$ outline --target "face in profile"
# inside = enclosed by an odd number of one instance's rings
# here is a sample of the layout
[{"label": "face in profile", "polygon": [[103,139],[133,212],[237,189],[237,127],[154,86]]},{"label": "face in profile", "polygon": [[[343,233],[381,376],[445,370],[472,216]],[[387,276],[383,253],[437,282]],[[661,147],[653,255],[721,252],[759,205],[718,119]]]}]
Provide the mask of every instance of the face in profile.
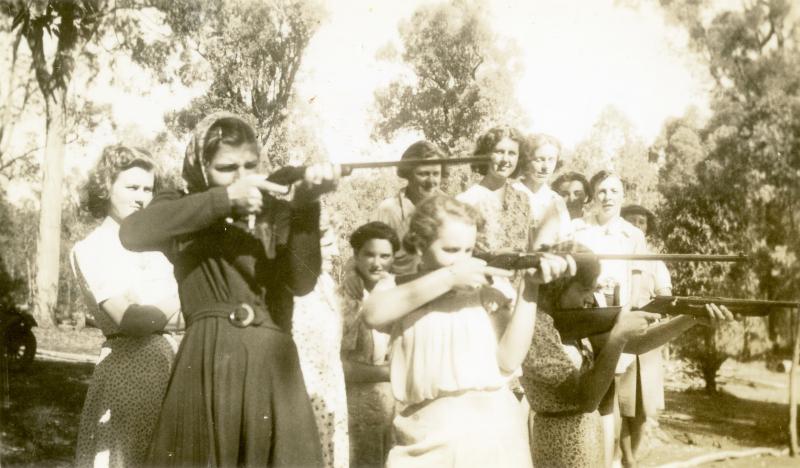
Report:
[{"label": "face in profile", "polygon": [[544,144],[536,149],[535,153],[531,157],[526,172],[527,177],[540,184],[546,184],[554,172],[558,161],[559,154],[559,150],[555,145],[549,144]]},{"label": "face in profile", "polygon": [[477,228],[475,224],[447,216],[438,230],[438,237],[425,249],[421,253],[421,261],[424,268],[430,270],[448,266],[471,257],[477,236]]},{"label": "face in profile", "polygon": [[437,193],[439,189],[441,181],[441,166],[437,165],[429,165],[424,166],[418,166],[411,172],[411,176],[409,180],[408,188],[419,196],[420,200],[428,197]]},{"label": "face in profile", "polygon": [[386,239],[375,238],[369,240],[363,244],[354,257],[356,270],[361,277],[368,286],[373,285],[386,276],[389,272],[393,263],[394,255],[391,242]]},{"label": "face in profile", "polygon": [[624,196],[624,191],[622,182],[617,176],[610,176],[597,184],[595,191],[595,197],[596,203],[601,214],[608,218],[619,216],[621,209]]},{"label": "face in profile", "polygon": [[579,181],[565,181],[557,187],[557,191],[564,200],[572,218],[581,216],[587,197],[583,184]]},{"label": "face in profile", "polygon": [[251,174],[255,174],[258,166],[258,156],[251,146],[247,145],[235,147],[222,144],[219,147],[211,161],[205,167],[209,187],[227,187],[239,179]]},{"label": "face in profile", "polygon": [[510,138],[504,137],[496,144],[490,155],[490,163],[488,167],[488,175],[504,179],[510,177],[516,168],[518,163],[519,153],[519,144]]},{"label": "face in profile", "polygon": [[646,234],[648,229],[648,220],[646,215],[642,214],[629,214],[624,217],[625,219]]},{"label": "face in profile", "polygon": [[594,294],[597,289],[597,285],[586,285],[579,281],[571,281],[567,287],[562,293],[558,300],[558,307],[562,309],[567,309],[591,307],[595,304],[595,299]]},{"label": "face in profile", "polygon": [[152,200],[155,177],[153,171],[137,167],[132,167],[119,173],[111,186],[109,196],[109,216],[119,222],[126,218],[131,214],[145,207]]}]

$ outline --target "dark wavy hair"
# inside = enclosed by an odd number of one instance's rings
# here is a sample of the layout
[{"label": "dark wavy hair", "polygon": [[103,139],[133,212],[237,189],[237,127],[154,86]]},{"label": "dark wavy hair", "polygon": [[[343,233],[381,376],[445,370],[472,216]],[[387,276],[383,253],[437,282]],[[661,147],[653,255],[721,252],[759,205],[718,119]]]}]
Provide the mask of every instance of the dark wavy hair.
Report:
[{"label": "dark wavy hair", "polygon": [[[570,285],[577,282],[586,287],[594,287],[601,270],[599,260],[591,256],[587,256],[579,259],[575,258],[577,269],[575,275],[570,277],[563,277],[540,286],[538,302],[544,311],[551,313],[560,310],[559,301],[561,297]],[[574,242],[564,242],[554,246],[552,251],[565,253],[580,254],[593,253],[589,248],[582,244]]]},{"label": "dark wavy hair", "polygon": [[656,225],[656,218],[653,212],[643,206],[633,204],[635,205],[627,205],[622,207],[620,215],[627,220],[627,216],[634,215],[641,215],[647,217],[647,232],[643,233],[646,235],[655,231]]},{"label": "dark wavy hair", "polygon": [[[493,127],[480,136],[476,142],[473,156],[480,157],[490,158],[496,146],[503,138],[507,138],[517,143],[519,148],[519,156],[517,165],[512,176],[515,177],[519,166],[527,157],[528,144],[526,138],[518,129],[505,125]],[[471,166],[473,171],[485,176],[488,169],[486,164],[475,164]]]},{"label": "dark wavy hair", "polygon": [[203,145],[203,161],[204,165],[210,164],[218,149],[223,145],[233,147],[250,146],[257,155],[258,153],[258,144],[256,135],[254,129],[241,120],[236,118],[223,118],[216,121],[209,129],[206,133]]},{"label": "dark wavy hair", "polygon": [[516,169],[512,174],[512,177],[519,177],[522,173],[530,164],[530,159],[534,157],[538,149],[548,144],[556,147],[558,154],[555,170],[558,171],[562,165],[562,146],[559,140],[553,136],[542,133],[536,133],[538,134],[533,134],[528,137],[525,144],[526,149],[524,158],[521,157]]},{"label": "dark wavy hair", "polygon": [[149,152],[141,148],[116,144],[104,148],[98,161],[90,173],[84,188],[85,193],[82,205],[93,217],[99,219],[108,215],[111,187],[120,173],[134,167],[139,167],[154,174],[154,193],[160,188],[161,177],[157,163]]},{"label": "dark wavy hair", "polygon": [[556,178],[550,185],[554,191],[558,192],[558,187],[566,182],[571,182],[575,181],[581,183],[582,186],[586,195],[586,202],[588,203],[592,198],[592,192],[590,184],[586,177],[584,175],[577,172],[567,172]]},{"label": "dark wavy hair", "polygon": [[452,197],[445,195],[434,195],[424,200],[417,205],[411,218],[408,232],[403,240],[403,246],[406,251],[413,252],[427,249],[439,235],[439,229],[448,217],[455,218],[476,226],[479,232],[483,229],[484,220],[477,209]]},{"label": "dark wavy hair", "polygon": [[356,255],[364,245],[369,241],[375,239],[381,239],[386,240],[391,244],[393,253],[396,253],[400,247],[400,242],[396,232],[388,225],[382,222],[376,221],[367,223],[356,228],[350,236],[349,242]]},{"label": "dark wavy hair", "polygon": [[[403,153],[400,160],[412,160],[423,159],[442,158],[446,157],[443,151],[435,144],[425,140],[420,140],[409,146]],[[413,174],[414,168],[409,166],[397,166],[397,175],[401,178],[408,180],[410,180]],[[446,175],[443,166],[442,171],[442,176]]]}]

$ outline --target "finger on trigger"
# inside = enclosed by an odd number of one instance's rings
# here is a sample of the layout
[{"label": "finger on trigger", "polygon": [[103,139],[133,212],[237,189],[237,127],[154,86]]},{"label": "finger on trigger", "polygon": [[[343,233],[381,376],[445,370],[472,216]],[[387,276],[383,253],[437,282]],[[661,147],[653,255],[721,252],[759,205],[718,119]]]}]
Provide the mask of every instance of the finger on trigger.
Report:
[{"label": "finger on trigger", "polygon": [[513,271],[498,268],[489,266],[485,266],[483,270],[483,274],[492,276],[503,277],[509,278],[513,276]]},{"label": "finger on trigger", "polygon": [[290,189],[288,186],[275,183],[267,180],[263,178],[259,178],[253,181],[256,189],[261,191],[274,193],[284,195],[288,193]]},{"label": "finger on trigger", "polygon": [[574,276],[577,272],[577,265],[575,259],[570,255],[566,255],[566,257],[565,258],[568,264],[569,276]]}]

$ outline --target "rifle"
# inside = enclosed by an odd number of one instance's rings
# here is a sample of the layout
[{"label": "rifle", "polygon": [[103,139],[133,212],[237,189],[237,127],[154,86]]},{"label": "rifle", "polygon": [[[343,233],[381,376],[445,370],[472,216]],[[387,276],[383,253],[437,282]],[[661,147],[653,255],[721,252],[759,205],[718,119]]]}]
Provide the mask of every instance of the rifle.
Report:
[{"label": "rifle", "polygon": [[[740,262],[747,261],[748,257],[744,255],[719,255],[697,254],[610,254],[576,253],[550,251],[546,252],[508,253],[477,253],[473,255],[487,262],[487,266],[510,270],[521,270],[539,267],[541,259],[544,253],[549,253],[559,255],[570,255],[576,260],[626,260],[649,261],[684,262],[702,261],[707,262]],[[397,284],[408,282],[423,276],[425,271],[397,277]]]},{"label": "rifle", "polygon": [[[717,297],[672,296],[656,296],[648,304],[635,309],[666,315],[692,315],[700,317],[706,317],[705,305],[711,303],[728,307],[735,315],[752,317],[759,316],[765,316],[777,309],[786,308],[800,308],[800,301],[783,301],[740,299]],[[571,309],[561,309],[553,312],[554,325],[564,340],[578,339],[610,331],[614,324],[621,307],[610,307],[583,308]]]},{"label": "rifle", "polygon": [[[444,166],[469,164],[474,165],[485,165],[489,163],[491,159],[484,157],[468,157],[464,158],[440,158],[387,161],[374,161],[368,162],[346,163],[340,164],[341,172],[341,176],[347,176],[351,174],[353,170],[360,169],[374,168],[431,166],[435,165]],[[307,166],[286,166],[277,170],[268,176],[268,181],[283,185],[289,185],[297,181],[302,179],[305,173]]]}]

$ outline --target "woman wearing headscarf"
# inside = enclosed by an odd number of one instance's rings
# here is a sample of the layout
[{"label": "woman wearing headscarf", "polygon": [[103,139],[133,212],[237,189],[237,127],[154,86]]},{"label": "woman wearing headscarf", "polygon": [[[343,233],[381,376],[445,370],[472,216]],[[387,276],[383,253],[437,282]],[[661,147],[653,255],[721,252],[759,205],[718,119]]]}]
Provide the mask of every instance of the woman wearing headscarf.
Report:
[{"label": "woman wearing headscarf", "polygon": [[293,295],[303,296],[313,289],[320,270],[319,195],[333,188],[336,179],[332,165],[310,166],[287,198],[270,195],[283,189],[255,173],[260,153],[254,129],[240,117],[229,113],[215,113],[202,120],[196,127],[184,158],[183,175],[188,193],[166,192],[155,198],[149,207],[127,218],[120,231],[121,243],[132,250],[161,250],[174,265],[187,331],[178,353],[147,463],[154,466],[265,466],[270,465],[320,466],[322,461],[318,435],[291,334]]}]

